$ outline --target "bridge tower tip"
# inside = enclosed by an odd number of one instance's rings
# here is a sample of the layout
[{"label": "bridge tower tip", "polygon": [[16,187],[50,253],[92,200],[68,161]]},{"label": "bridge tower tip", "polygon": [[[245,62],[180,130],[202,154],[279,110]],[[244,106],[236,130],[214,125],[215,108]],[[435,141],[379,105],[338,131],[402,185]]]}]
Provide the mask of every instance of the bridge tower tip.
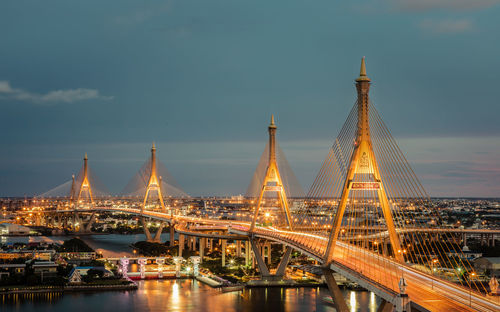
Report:
[{"label": "bridge tower tip", "polygon": [[368,81],[369,83],[370,79],[367,77],[366,70],[365,57],[363,56],[361,60],[360,73],[359,77],[355,80],[358,82],[364,81]]},{"label": "bridge tower tip", "polygon": [[274,118],[274,114],[272,114],[271,117],[271,121],[269,127],[272,128],[276,128],[275,120]]}]

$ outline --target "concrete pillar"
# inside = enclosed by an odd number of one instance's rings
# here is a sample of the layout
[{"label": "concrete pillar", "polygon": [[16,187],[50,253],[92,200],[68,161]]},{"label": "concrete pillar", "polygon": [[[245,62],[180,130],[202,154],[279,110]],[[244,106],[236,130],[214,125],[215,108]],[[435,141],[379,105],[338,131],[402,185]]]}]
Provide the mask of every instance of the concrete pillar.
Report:
[{"label": "concrete pillar", "polygon": [[267,252],[267,264],[270,265],[271,263],[272,258],[271,257],[271,244],[269,241],[267,244],[266,242]]},{"label": "concrete pillar", "polygon": [[[91,232],[92,225],[94,224],[96,217],[96,216],[95,212],[93,212],[87,224],[84,228],[84,231],[88,233]],[[83,223],[81,226],[83,227]]]},{"label": "concrete pillar", "polygon": [[236,255],[237,257],[241,257],[241,241],[237,240],[235,241],[236,245]]},{"label": "concrete pillar", "polygon": [[182,257],[183,250],[184,248],[185,240],[185,236],[183,234],[179,234],[179,251],[178,256],[181,257]]},{"label": "concrete pillar", "polygon": [[394,311],[394,305],[382,299],[381,305],[378,307],[377,312],[390,312]]},{"label": "concrete pillar", "polygon": [[170,245],[171,247],[174,246],[175,238],[175,228],[173,224],[171,222],[170,227]]},{"label": "concrete pillar", "polygon": [[140,219],[143,226],[144,231],[146,238],[146,239],[148,242],[152,242],[153,240],[153,239],[150,232],[146,221],[144,217],[141,217]]},{"label": "concrete pillar", "polygon": [[221,246],[222,256],[222,266],[225,267],[226,263],[225,264],[226,250],[226,240],[224,239],[223,238]]},{"label": "concrete pillar", "polygon": [[323,271],[325,279],[326,282],[331,294],[336,311],[341,312],[349,312],[349,309],[346,303],[342,293],[338,286],[333,274],[328,268],[324,268]]},{"label": "concrete pillar", "polygon": [[287,247],[284,253],[276,272],[276,276],[283,276],[285,275],[285,271],[289,261],[291,255],[292,249],[291,247]]},{"label": "concrete pillar", "polygon": [[205,245],[206,245],[206,238],[199,238],[199,248],[200,264],[203,261]]},{"label": "concrete pillar", "polygon": [[248,266],[250,265],[250,252],[249,241],[245,241],[245,265]]},{"label": "concrete pillar", "polygon": [[262,277],[265,278],[270,276],[270,273],[268,269],[262,256],[262,254],[259,247],[256,242],[252,240],[250,243],[253,251],[254,256],[257,262],[259,269],[259,271]]}]

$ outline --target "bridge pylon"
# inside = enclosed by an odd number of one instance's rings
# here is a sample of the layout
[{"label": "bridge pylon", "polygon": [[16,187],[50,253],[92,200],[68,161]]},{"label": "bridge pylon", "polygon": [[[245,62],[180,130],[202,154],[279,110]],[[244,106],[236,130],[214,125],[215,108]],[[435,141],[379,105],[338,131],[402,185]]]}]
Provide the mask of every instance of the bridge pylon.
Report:
[{"label": "bridge pylon", "polygon": [[350,192],[354,191],[373,192],[377,195],[389,235],[395,258],[399,261],[404,262],[400,240],[395,228],[394,221],[389,200],[381,176],[373,148],[370,132],[370,125],[369,110],[370,106],[369,97],[369,92],[371,81],[366,74],[365,58],[363,57],[361,63],[360,74],[356,81],[356,87],[358,96],[357,103],[357,129],[353,152],[347,166],[347,173],[344,180],[343,187],[336,214],[332,222],[324,262],[326,264],[330,263],[333,259],[334,252],[337,241],[348,202]]},{"label": "bridge pylon", "polygon": [[74,211],[73,221],[73,225],[74,229],[80,232],[89,232],[90,228],[94,221],[95,216],[95,212],[93,212],[87,224],[83,224],[83,220],[78,212],[80,205],[85,198],[88,200],[88,208],[90,209],[94,208],[94,198],[92,186],[90,182],[88,171],[88,157],[86,152],[83,161],[83,171],[81,176],[80,181],[75,181],[75,177],[76,176],[72,175],[72,184],[70,194],[70,202],[72,207]]},{"label": "bridge pylon", "polygon": [[144,194],[143,204],[141,208],[142,212],[145,210],[146,204],[148,199],[151,192],[156,192],[159,200],[162,212],[167,212],[164,204],[162,191],[161,188],[161,177],[157,177],[156,156],[156,148],[153,142],[151,150],[151,166],[150,175],[146,187],[145,196]]},{"label": "bridge pylon", "polygon": [[[293,230],[293,222],[290,211],[288,201],[284,184],[280,174],[276,154],[276,135],[277,127],[274,119],[274,115],[271,115],[271,120],[268,127],[269,139],[269,149],[268,160],[264,178],[262,182],[251,225],[248,233],[253,233],[261,209],[263,205],[264,195],[267,192],[274,192],[277,196],[279,205],[285,216],[286,226],[289,230]],[[285,270],[290,258],[292,249],[288,245],[285,251],[275,274],[271,274],[265,263],[263,255],[260,250],[254,237],[250,234],[249,242],[255,257],[261,276],[264,280],[281,280],[285,274]],[[268,258],[271,254],[269,245]]]},{"label": "bridge pylon", "polygon": [[265,172],[265,176],[262,183],[253,218],[249,232],[253,232],[256,224],[263,201],[264,193],[269,192],[274,192],[277,194],[279,203],[281,208],[285,214],[286,222],[289,230],[293,230],[293,223],[290,212],[287,197],[278,167],[276,155],[276,135],[277,127],[274,120],[274,115],[272,115],[270,125],[268,126],[269,138],[269,153],[268,164]]},{"label": "bridge pylon", "polygon": [[[145,212],[147,201],[150,196],[152,192],[156,192],[161,208],[161,212],[166,212],[166,209],[163,198],[162,190],[161,188],[162,180],[161,176],[157,176],[156,153],[156,148],[154,142],[153,142],[151,150],[151,164],[150,173],[146,187],[143,203],[141,207],[141,212]],[[159,242],[164,225],[162,222],[157,232],[153,238],[148,228],[144,217],[142,217],[141,220],[143,226],[147,241],[154,242]]]},{"label": "bridge pylon", "polygon": [[77,182],[75,181],[75,177],[76,176],[72,175],[72,183],[71,187],[70,196],[71,204],[75,210],[78,209],[80,202],[84,197],[88,198],[89,202],[90,208],[94,206],[94,201],[93,196],[92,187],[89,181],[88,172],[88,157],[86,152],[84,158],[83,170],[82,174],[81,181]]}]

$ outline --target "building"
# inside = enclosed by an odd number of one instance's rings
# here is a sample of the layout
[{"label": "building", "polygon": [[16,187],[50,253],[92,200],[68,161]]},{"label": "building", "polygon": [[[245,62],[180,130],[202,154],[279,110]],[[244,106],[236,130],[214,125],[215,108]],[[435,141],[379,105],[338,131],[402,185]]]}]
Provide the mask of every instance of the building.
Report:
[{"label": "building", "polygon": [[6,251],[0,251],[0,259],[13,260],[11,259],[23,258],[41,260],[48,261],[56,254],[55,250],[10,250]]},{"label": "building", "polygon": [[87,275],[89,270],[92,270],[99,271],[103,272],[103,277],[109,277],[113,276],[113,273],[103,267],[83,266],[79,266],[74,268],[74,270],[78,271],[80,276],[85,276]]},{"label": "building", "polygon": [[75,266],[71,271],[68,276],[68,282],[71,284],[77,284],[82,282],[82,280],[80,272]]},{"label": "building", "polygon": [[34,274],[44,276],[53,276],[57,275],[57,272],[58,264],[55,263],[50,261],[38,261],[33,263],[31,267],[32,267]]},{"label": "building", "polygon": [[482,254],[483,253],[470,251],[469,247],[465,245],[462,250],[461,252],[455,252],[455,251],[447,253],[448,256],[451,257],[456,257],[472,261],[481,257],[482,257]]},{"label": "building", "polygon": [[483,257],[476,259],[474,262],[474,267],[476,271],[482,273],[480,272],[488,271],[490,276],[495,277],[499,277],[500,275],[500,257]]},{"label": "building", "polygon": [[39,234],[35,231],[34,231],[27,227],[16,224],[8,223],[2,223],[4,224],[0,224],[0,235],[20,235]]},{"label": "building", "polygon": [[0,281],[4,278],[8,278],[9,276],[16,275],[23,275],[25,274],[26,264],[0,264]]},{"label": "building", "polygon": [[59,255],[63,258],[67,260],[86,260],[88,261],[97,259],[96,258],[96,252],[60,252]]}]

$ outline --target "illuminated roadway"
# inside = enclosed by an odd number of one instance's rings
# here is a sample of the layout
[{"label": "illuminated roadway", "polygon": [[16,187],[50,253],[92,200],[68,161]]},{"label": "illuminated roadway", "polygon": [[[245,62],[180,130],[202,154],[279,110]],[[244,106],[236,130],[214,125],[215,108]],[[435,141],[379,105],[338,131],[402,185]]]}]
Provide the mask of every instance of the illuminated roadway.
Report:
[{"label": "illuminated roadway", "polygon": [[[500,311],[500,305],[491,298],[440,278],[414,269],[407,265],[355,246],[338,241],[335,250],[333,261],[330,266],[333,270],[357,279],[361,281],[360,285],[370,290],[375,288],[379,289],[376,294],[387,293],[387,301],[392,296],[396,296],[399,292],[398,282],[403,275],[408,285],[406,292],[411,301],[430,311],[443,311],[447,312],[458,311],[475,311],[496,312]],[[281,230],[271,227],[264,227],[256,226],[253,233],[249,233],[250,222],[230,220],[222,220],[204,219],[185,216],[173,216],[167,213],[128,208],[97,207],[93,210],[119,212],[153,218],[157,220],[183,224],[180,232],[196,236],[207,236],[226,238],[233,237],[240,240],[242,236],[254,236],[282,243],[302,252],[321,262],[325,253],[328,238],[323,235]],[[228,233],[203,233],[210,229],[211,224],[214,231],[219,231],[225,227]],[[196,224],[203,224],[198,233],[195,226],[187,227],[185,223]]]}]

